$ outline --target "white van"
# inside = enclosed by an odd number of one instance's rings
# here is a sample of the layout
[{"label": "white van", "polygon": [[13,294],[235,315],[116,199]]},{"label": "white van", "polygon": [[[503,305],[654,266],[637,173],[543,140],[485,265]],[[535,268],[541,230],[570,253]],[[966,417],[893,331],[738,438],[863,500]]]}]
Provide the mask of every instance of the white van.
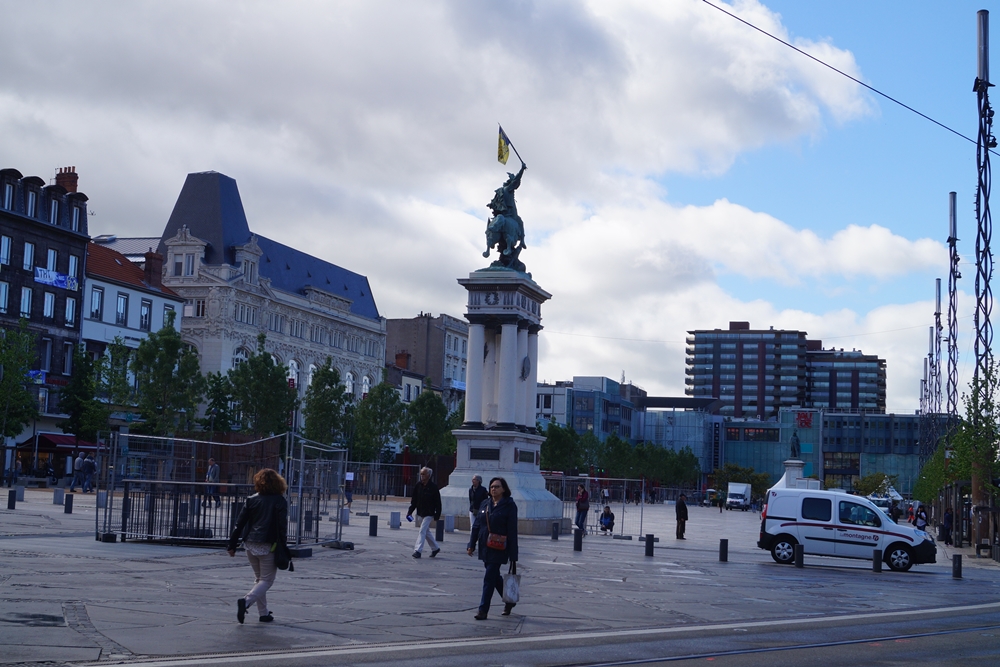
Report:
[{"label": "white van", "polygon": [[841,492],[792,488],[780,488],[776,486],[768,491],[766,504],[762,513],[762,521],[758,547],[769,551],[776,562],[786,564],[794,562],[794,545],[801,544],[807,554],[872,560],[874,549],[882,549],[884,562],[894,571],[907,571],[913,564],[936,563],[936,545],[930,534],[910,526],[897,524],[883,511],[866,498]]}]

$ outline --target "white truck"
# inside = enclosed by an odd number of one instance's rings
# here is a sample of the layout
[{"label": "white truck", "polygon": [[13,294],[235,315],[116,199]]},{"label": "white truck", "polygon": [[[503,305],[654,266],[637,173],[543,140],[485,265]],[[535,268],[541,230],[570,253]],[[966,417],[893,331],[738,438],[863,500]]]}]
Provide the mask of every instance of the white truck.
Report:
[{"label": "white truck", "polygon": [[738,483],[730,482],[728,485],[728,492],[725,506],[727,510],[734,509],[749,510],[751,506],[751,485],[746,483]]}]

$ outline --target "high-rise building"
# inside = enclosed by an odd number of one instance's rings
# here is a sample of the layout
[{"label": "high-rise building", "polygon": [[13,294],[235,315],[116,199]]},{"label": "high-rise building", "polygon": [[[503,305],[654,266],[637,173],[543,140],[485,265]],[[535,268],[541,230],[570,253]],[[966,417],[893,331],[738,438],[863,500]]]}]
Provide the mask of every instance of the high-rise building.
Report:
[{"label": "high-rise building", "polygon": [[824,350],[821,341],[807,339],[807,332],[795,330],[753,330],[748,322],[731,322],[728,330],[697,330],[687,332],[686,394],[698,398],[716,397],[724,402],[718,413],[730,418],[776,419],[781,408],[820,408],[875,413],[885,413],[885,360],[858,351]]}]

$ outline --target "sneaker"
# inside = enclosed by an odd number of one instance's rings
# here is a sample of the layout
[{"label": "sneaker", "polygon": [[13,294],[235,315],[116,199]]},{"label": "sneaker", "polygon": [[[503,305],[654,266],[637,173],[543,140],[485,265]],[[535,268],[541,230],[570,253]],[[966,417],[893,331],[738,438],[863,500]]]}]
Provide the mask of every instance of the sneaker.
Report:
[{"label": "sneaker", "polygon": [[438,548],[431,551],[430,557],[433,558],[440,552],[440,548]]},{"label": "sneaker", "polygon": [[264,623],[273,622],[274,619],[271,612],[268,612],[268,614],[263,616],[259,616],[259,622],[260,622]]},{"label": "sneaker", "polygon": [[237,602],[238,609],[237,614],[238,623],[243,624],[244,622],[247,608],[246,607],[246,599],[241,597]]},{"label": "sneaker", "polygon": [[421,558],[421,553],[416,551],[414,551],[412,555],[413,558],[417,559]]}]

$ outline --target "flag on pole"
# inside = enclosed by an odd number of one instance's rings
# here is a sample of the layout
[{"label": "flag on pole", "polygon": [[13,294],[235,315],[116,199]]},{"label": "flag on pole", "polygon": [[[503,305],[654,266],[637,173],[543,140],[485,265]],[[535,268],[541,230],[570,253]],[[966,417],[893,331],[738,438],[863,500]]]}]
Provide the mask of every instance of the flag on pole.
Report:
[{"label": "flag on pole", "polygon": [[510,141],[500,125],[499,129],[498,144],[498,161],[506,166],[509,157]]}]

